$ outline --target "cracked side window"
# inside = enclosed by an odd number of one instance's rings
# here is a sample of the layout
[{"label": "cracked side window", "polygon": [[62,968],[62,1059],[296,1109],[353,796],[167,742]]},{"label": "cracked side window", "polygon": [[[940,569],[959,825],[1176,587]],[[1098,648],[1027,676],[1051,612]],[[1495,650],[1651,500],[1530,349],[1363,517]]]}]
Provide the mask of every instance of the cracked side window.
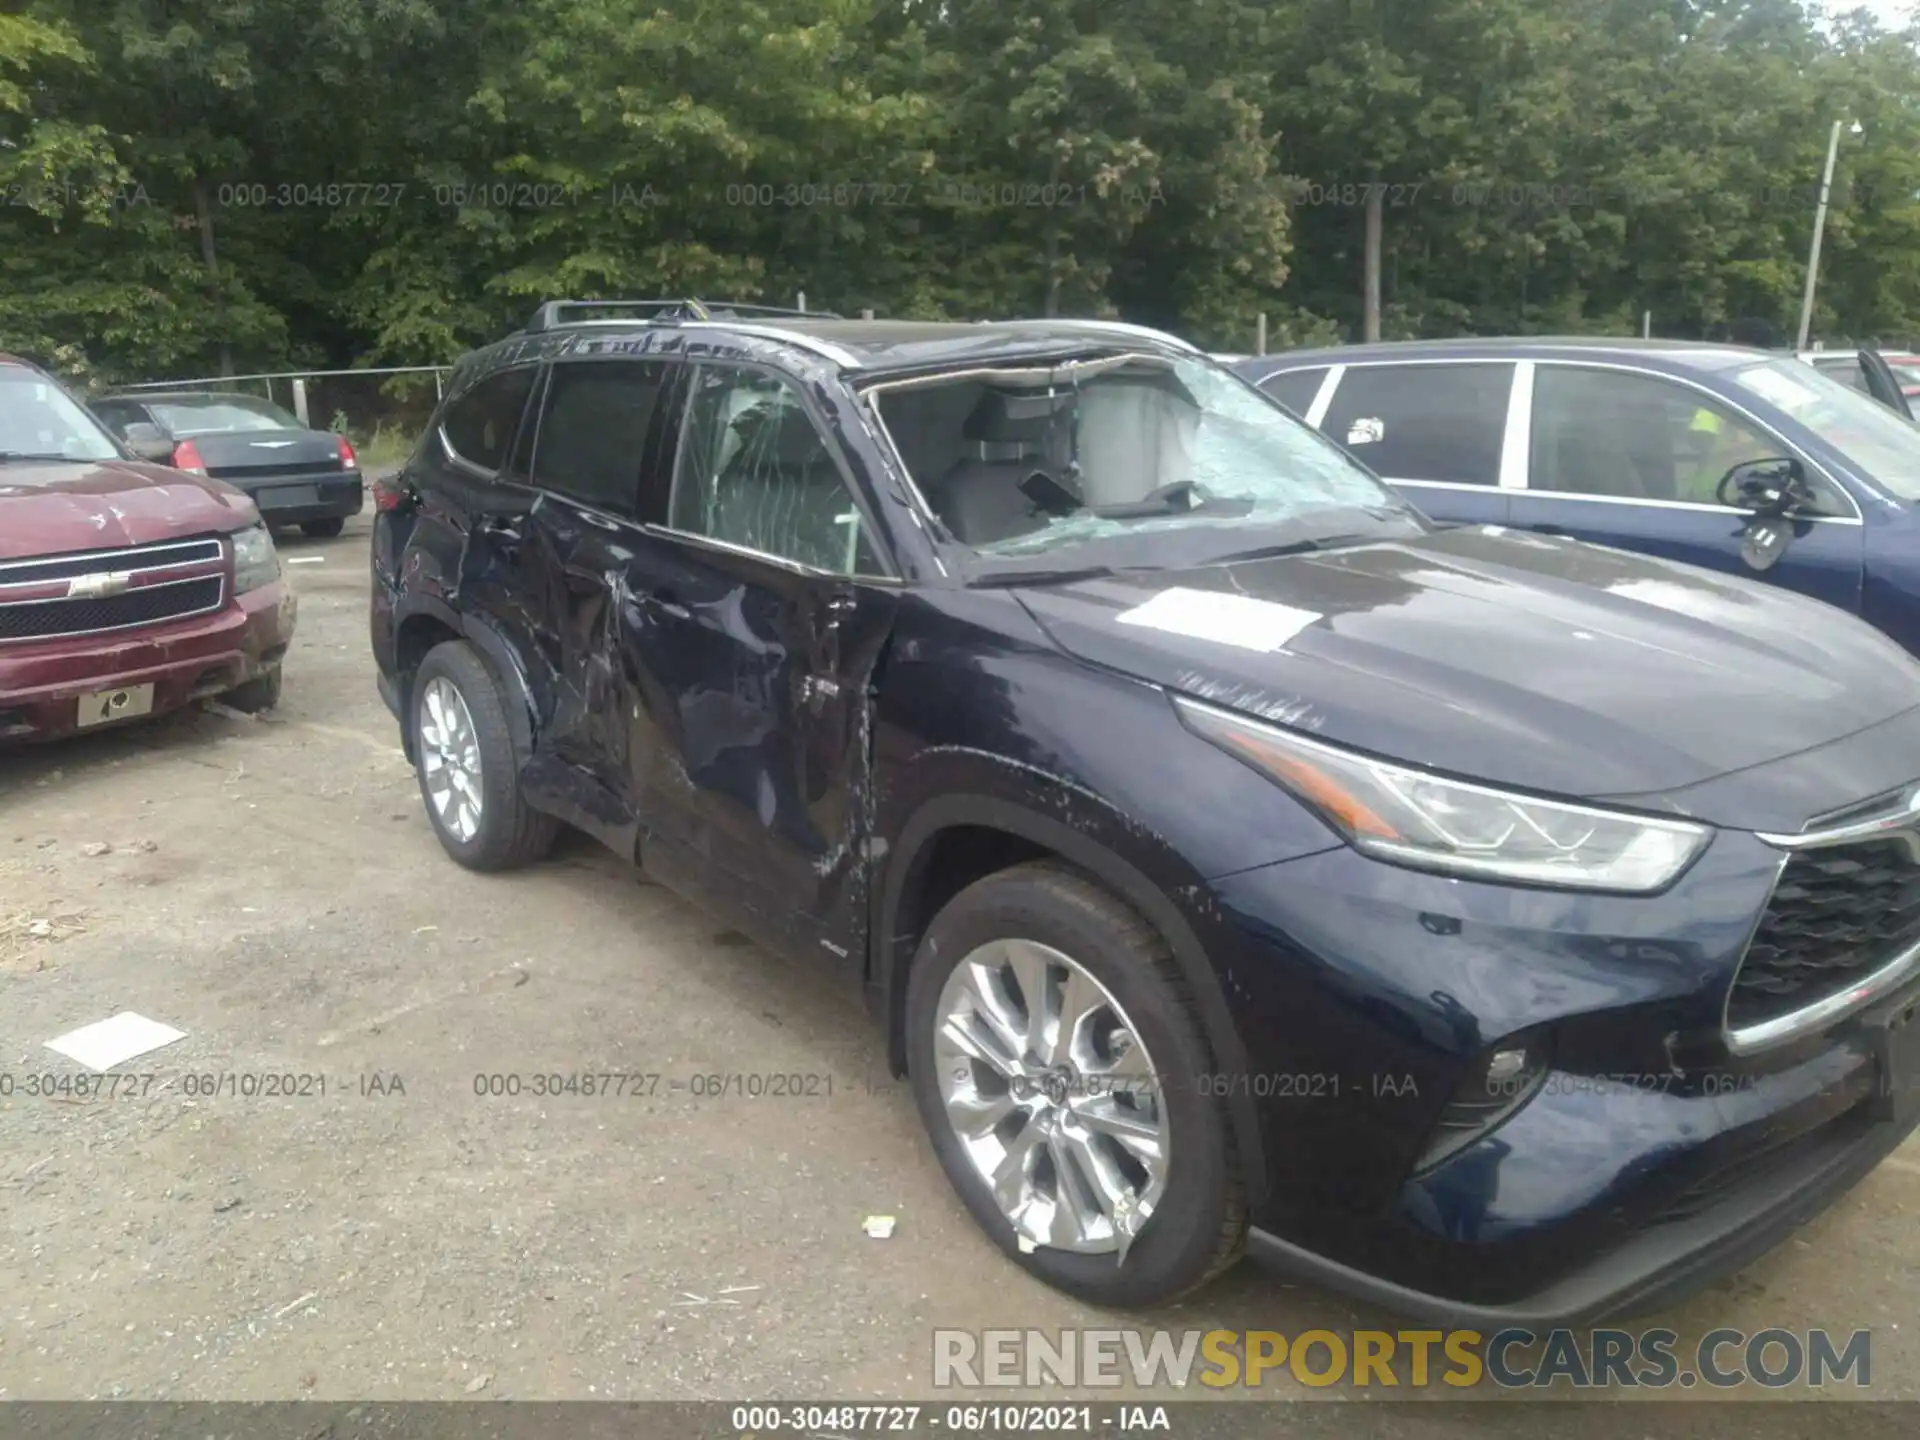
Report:
[{"label": "cracked side window", "polygon": [[696,371],[669,508],[673,528],[835,573],[879,574],[880,567],[857,507],[825,443],[794,391],[777,378],[749,371],[703,366]]}]

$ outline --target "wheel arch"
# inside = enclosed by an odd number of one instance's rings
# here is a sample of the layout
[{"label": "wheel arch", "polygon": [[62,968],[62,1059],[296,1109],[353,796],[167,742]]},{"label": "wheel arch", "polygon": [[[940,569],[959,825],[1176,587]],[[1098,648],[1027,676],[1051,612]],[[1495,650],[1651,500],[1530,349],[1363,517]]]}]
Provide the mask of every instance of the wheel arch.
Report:
[{"label": "wheel arch", "polygon": [[[525,671],[507,638],[481,618],[460,613],[437,599],[421,598],[397,619],[395,634],[396,675],[403,718],[411,716],[413,681],[421,661],[438,644],[451,639],[465,640],[475,648],[502,687],[504,703],[518,763],[525,765],[533,751],[535,709]],[[402,719],[403,741],[409,760],[414,759],[411,721]]]},{"label": "wheel arch", "polygon": [[[1131,859],[1082,827],[1011,799],[982,794],[951,794],[930,798],[913,811],[889,849],[884,879],[876,894],[878,913],[869,956],[869,1000],[885,1025],[889,1068],[896,1077],[907,1073],[905,1004],[907,981],[924,929],[948,898],[983,876],[1037,859],[1058,859],[1096,881],[1139,912],[1165,939],[1197,1003],[1213,1061],[1222,1075],[1245,1074],[1248,1060],[1220,983],[1197,931],[1163,887]],[[1246,1086],[1227,1085],[1229,1115],[1252,1201],[1265,1194],[1266,1172],[1257,1116]],[[954,836],[966,836],[972,862],[937,873],[936,863]],[[1004,847],[996,856],[988,839],[993,836]]]}]

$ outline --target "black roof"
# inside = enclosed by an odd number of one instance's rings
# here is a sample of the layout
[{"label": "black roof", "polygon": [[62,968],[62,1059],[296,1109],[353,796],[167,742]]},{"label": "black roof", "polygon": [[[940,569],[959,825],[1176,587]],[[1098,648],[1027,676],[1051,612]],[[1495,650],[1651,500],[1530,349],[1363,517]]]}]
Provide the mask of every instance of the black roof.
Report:
[{"label": "black roof", "polygon": [[[611,341],[663,333],[735,334],[743,340],[785,342],[847,370],[867,374],[1021,359],[1090,348],[1141,348],[1163,353],[1201,355],[1198,349],[1171,334],[1116,322],[1075,319],[1038,319],[984,322],[893,320],[849,320],[834,316],[720,302],[639,302],[547,302],[525,329],[477,353],[491,356],[506,349],[522,354],[529,343],[541,346],[579,336]],[[638,310],[641,314],[594,316],[619,309]]]},{"label": "black roof", "polygon": [[853,368],[864,370],[901,369],[1040,354],[1089,346],[1137,346],[1154,350],[1199,353],[1186,342],[1166,333],[1111,322],[1065,319],[1041,319],[968,323],[900,320],[808,320],[779,321],[778,328],[832,347],[854,358]]},{"label": "black roof", "polygon": [[1303,366],[1430,358],[1539,359],[1591,358],[1597,355],[1629,357],[1648,362],[1657,368],[1720,370],[1766,358],[1779,358],[1780,352],[1717,343],[1623,337],[1576,336],[1572,337],[1473,337],[1452,339],[1391,342],[1294,350],[1243,360],[1238,368],[1259,375]]}]

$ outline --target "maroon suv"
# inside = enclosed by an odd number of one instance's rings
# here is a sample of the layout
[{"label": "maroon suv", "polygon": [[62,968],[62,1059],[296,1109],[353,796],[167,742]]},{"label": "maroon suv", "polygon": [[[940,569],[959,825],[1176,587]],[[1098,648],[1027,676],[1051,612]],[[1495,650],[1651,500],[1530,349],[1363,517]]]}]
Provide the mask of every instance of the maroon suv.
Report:
[{"label": "maroon suv", "polygon": [[50,376],[25,362],[0,354],[0,742],[47,739],[179,708],[201,697],[220,696],[239,709],[264,710],[278,701],[282,660],[295,627],[295,600],[254,502],[229,485],[133,458],[145,437],[130,434],[126,448]]}]

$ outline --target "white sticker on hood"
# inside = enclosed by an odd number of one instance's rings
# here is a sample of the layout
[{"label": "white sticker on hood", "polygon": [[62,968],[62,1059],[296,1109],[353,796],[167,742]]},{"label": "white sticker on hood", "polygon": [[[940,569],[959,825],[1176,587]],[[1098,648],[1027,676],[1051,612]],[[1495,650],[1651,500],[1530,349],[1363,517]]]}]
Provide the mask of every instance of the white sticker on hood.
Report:
[{"label": "white sticker on hood", "polygon": [[1323,618],[1322,614],[1240,594],[1175,587],[1157,594],[1150,600],[1117,616],[1118,622],[1262,652],[1277,651],[1307,626]]}]

